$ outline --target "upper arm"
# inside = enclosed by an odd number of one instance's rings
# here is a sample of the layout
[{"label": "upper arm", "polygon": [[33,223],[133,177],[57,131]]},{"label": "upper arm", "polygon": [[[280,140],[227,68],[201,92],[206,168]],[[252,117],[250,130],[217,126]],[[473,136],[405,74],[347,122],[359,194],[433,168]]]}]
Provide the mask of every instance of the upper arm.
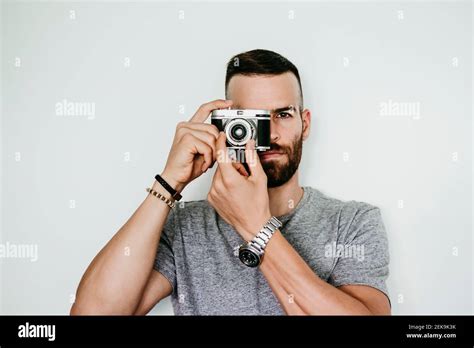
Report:
[{"label": "upper arm", "polygon": [[152,270],[144,290],[139,304],[134,314],[137,315],[146,315],[159,301],[168,296],[172,293],[172,287],[168,279],[159,272],[155,270]]},{"label": "upper arm", "polygon": [[391,315],[391,310],[390,303],[388,297],[381,291],[370,286],[362,285],[344,285],[337,288],[354,298],[358,300],[366,306],[372,314],[377,315]]},{"label": "upper arm", "polygon": [[379,208],[364,204],[353,209],[344,216],[344,227],[341,231],[336,243],[341,252],[338,251],[334,266],[328,279],[328,283],[344,291],[370,305],[375,302],[378,309],[383,304],[383,309],[390,306],[386,281],[389,274],[389,258],[388,239]]}]

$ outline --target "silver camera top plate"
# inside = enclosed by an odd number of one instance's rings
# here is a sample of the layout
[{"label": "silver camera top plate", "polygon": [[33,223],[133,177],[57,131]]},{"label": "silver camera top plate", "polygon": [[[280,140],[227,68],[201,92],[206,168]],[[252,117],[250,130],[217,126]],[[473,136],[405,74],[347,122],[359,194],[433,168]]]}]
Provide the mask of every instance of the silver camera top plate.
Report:
[{"label": "silver camera top plate", "polygon": [[271,114],[270,110],[258,109],[220,109],[212,111],[211,117],[216,118],[235,118],[240,117],[244,118],[248,117],[249,118],[268,118]]}]

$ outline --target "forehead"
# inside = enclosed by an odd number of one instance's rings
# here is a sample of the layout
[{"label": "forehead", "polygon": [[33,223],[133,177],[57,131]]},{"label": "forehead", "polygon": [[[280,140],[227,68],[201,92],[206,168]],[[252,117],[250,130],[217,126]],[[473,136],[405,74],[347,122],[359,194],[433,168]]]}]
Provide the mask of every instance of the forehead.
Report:
[{"label": "forehead", "polygon": [[290,105],[299,105],[299,86],[296,77],[291,73],[285,73],[280,75],[256,75],[252,76],[238,75],[233,76],[229,82],[227,90],[227,98],[233,100],[233,107],[238,108],[273,109],[284,107]]}]

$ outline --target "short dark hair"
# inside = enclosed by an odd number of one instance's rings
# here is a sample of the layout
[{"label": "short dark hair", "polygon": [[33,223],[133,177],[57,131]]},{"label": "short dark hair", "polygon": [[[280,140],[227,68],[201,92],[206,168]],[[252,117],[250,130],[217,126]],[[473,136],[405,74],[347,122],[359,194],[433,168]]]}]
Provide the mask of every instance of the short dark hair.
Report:
[{"label": "short dark hair", "polygon": [[234,56],[230,59],[227,65],[225,84],[225,92],[226,96],[229,82],[232,77],[239,74],[248,76],[257,75],[279,75],[288,72],[292,72],[297,79],[300,91],[300,108],[302,111],[303,105],[303,94],[299,72],[295,65],[283,56],[273,51],[261,49],[255,49],[253,50],[241,53]]}]

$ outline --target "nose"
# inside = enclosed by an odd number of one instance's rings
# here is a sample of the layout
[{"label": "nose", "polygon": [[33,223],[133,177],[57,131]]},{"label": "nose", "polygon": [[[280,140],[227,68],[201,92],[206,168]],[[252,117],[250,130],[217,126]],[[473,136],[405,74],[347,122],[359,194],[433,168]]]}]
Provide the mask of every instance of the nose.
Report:
[{"label": "nose", "polygon": [[271,143],[274,143],[278,141],[280,137],[279,132],[278,134],[277,128],[275,124],[273,118],[270,123],[270,131]]}]

